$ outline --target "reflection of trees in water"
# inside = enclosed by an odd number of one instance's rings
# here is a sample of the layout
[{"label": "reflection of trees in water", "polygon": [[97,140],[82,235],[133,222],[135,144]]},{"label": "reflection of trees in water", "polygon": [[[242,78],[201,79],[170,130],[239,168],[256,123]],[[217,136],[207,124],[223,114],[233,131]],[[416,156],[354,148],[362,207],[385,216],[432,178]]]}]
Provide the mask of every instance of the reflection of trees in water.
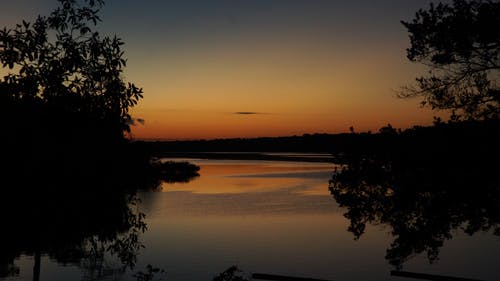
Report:
[{"label": "reflection of trees in water", "polygon": [[[0,255],[1,268],[0,277],[10,276],[19,274],[19,269],[14,264],[14,260],[21,255],[32,255],[34,259],[34,280],[38,280],[40,272],[40,264],[41,256],[46,255],[62,264],[71,264],[79,266],[84,270],[85,280],[95,280],[110,274],[116,274],[134,266],[136,261],[136,256],[142,245],[139,239],[140,234],[146,230],[144,215],[136,207],[137,199],[134,195],[120,192],[113,192],[87,193],[80,191],[43,195],[39,193],[11,194],[9,202],[1,206],[1,219],[4,226],[0,242],[2,251]],[[110,271],[112,268],[108,262],[114,259],[119,262],[119,266],[115,267],[115,272]]]},{"label": "reflection of trees in water", "polygon": [[[438,259],[439,251],[445,241],[452,238],[451,230],[460,229],[471,235],[480,231],[492,231],[496,235],[500,235],[500,176],[498,172],[499,151],[493,144],[499,139],[494,130],[489,134],[490,139],[481,137],[475,138],[450,138],[460,131],[432,129],[428,132],[410,131],[385,137],[392,145],[374,148],[371,153],[350,154],[351,158],[346,158],[346,166],[334,174],[329,186],[332,195],[340,205],[347,208],[345,215],[350,221],[349,230],[357,239],[363,234],[367,223],[388,225],[391,229],[394,240],[387,251],[386,259],[396,267],[400,267],[415,254],[426,253],[431,263]],[[465,136],[471,130],[464,130]],[[410,141],[418,145],[409,145]],[[422,145],[431,143],[435,146]]]},{"label": "reflection of trees in water", "polygon": [[[78,170],[78,174],[87,176],[82,177],[56,171],[60,163],[53,163],[48,159],[44,168],[39,174],[44,176],[35,179],[31,177],[6,185],[3,191],[3,201],[0,205],[0,217],[2,231],[0,235],[0,277],[15,276],[20,274],[20,268],[13,262],[21,255],[34,256],[34,280],[38,280],[40,272],[41,256],[47,256],[59,263],[79,266],[83,271],[83,280],[97,280],[123,274],[127,268],[133,269],[139,251],[143,246],[139,237],[147,228],[144,219],[145,215],[139,210],[139,200],[136,196],[137,190],[156,190],[164,180],[186,182],[192,179],[192,174],[187,172],[187,166],[197,171],[198,166],[183,164],[178,167],[173,162],[166,166],[155,163],[146,165],[136,157],[124,161],[125,157],[109,158],[104,156],[98,159],[102,165],[116,165],[113,170],[96,171],[91,162],[76,160],[71,163],[72,167]],[[171,173],[177,174],[175,179],[167,176]],[[185,172],[173,172],[177,168]],[[117,165],[122,173],[115,171]],[[184,178],[181,174],[190,175]],[[13,176],[6,179],[12,180]]]},{"label": "reflection of trees in water", "polygon": [[200,169],[199,167],[193,164],[188,162],[184,162],[166,161],[167,162],[158,163],[160,172],[159,173],[161,180],[168,183],[186,183],[200,176],[198,172]]}]

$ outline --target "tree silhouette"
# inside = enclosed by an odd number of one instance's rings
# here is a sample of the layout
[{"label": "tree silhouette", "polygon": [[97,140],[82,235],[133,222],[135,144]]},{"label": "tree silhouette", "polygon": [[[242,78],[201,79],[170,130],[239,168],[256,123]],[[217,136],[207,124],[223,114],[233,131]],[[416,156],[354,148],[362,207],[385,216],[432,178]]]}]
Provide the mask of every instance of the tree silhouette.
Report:
[{"label": "tree silhouette", "polygon": [[500,117],[500,88],[498,84],[500,65],[500,3],[496,1],[480,0],[454,0],[452,4],[431,4],[428,10],[419,10],[412,22],[401,21],[410,34],[411,47],[407,49],[407,56],[410,61],[422,63],[430,67],[429,75],[417,78],[416,86],[404,88],[399,95],[403,97],[423,97],[422,105],[429,106],[434,109],[451,111],[452,120],[467,119],[484,119]]},{"label": "tree silhouette", "polygon": [[0,102],[3,104],[1,110],[10,114],[11,119],[20,106],[32,112],[37,110],[57,112],[60,117],[82,120],[105,127],[109,137],[122,138],[124,133],[130,130],[131,117],[128,110],[142,98],[142,90],[133,84],[125,82],[121,76],[126,63],[121,48],[123,42],[117,37],[103,37],[91,28],[101,21],[97,13],[104,4],[104,0],[59,0],[60,6],[47,17],[39,16],[34,23],[23,21],[12,29],[0,29],[0,61],[4,68],[8,67],[9,73],[0,80]]},{"label": "tree silhouette", "polygon": [[6,73],[0,80],[0,120],[4,121],[0,135],[0,152],[4,165],[0,173],[6,181],[16,181],[20,177],[35,182],[43,181],[47,183],[56,180],[63,184],[67,178],[111,178],[117,175],[149,168],[151,156],[147,152],[128,144],[125,134],[129,132],[132,121],[129,111],[142,97],[142,89],[123,80],[123,71],[126,63],[122,49],[123,42],[117,37],[101,36],[94,28],[100,20],[99,12],[104,4],[104,0],[59,0],[59,6],[47,16],[40,16],[32,23],[24,21],[10,29],[4,28],[0,30],[0,61]]}]

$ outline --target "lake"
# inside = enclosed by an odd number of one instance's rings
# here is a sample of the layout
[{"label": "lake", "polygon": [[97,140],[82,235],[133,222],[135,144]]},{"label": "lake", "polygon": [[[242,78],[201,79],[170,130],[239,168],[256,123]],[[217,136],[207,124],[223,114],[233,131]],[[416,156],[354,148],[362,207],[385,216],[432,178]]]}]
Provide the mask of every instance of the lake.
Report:
[{"label": "lake", "polygon": [[[348,229],[350,222],[345,216],[346,206],[341,208],[329,190],[329,182],[334,172],[334,165],[330,163],[238,160],[211,160],[189,159],[190,162],[200,166],[200,176],[186,183],[163,183],[160,191],[139,193],[139,210],[144,213],[148,230],[138,237],[144,246],[139,252],[134,270],[114,275],[108,279],[136,280],[130,276],[137,270],[144,270],[147,264],[166,270],[164,279],[173,281],[196,280],[209,280],[232,265],[237,265],[245,274],[262,273],[340,281],[363,280],[413,280],[390,275],[394,268],[385,257],[394,239],[391,227],[384,224],[367,224],[362,235],[357,239]],[[412,255],[406,260],[401,270],[412,272],[487,280],[500,280],[500,238],[488,230],[469,235],[459,228],[450,230],[450,235],[439,248],[439,258],[430,263],[426,252]],[[52,257],[42,254],[40,280],[73,280],[92,279],[80,266],[73,264],[62,264]],[[29,255],[22,255],[14,260],[19,272],[1,280],[32,280],[34,258]]]}]

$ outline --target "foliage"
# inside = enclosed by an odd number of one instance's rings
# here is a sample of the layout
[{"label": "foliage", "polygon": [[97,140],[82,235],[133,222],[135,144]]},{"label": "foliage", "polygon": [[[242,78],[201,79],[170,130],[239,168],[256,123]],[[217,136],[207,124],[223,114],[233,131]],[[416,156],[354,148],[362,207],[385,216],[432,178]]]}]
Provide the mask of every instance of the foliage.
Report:
[{"label": "foliage", "polygon": [[242,272],[237,266],[233,265],[227,269],[223,272],[213,278],[213,281],[248,281],[249,279],[245,277],[242,273]]},{"label": "foliage", "polygon": [[122,52],[123,41],[117,37],[102,36],[94,29],[100,20],[99,13],[104,4],[104,0],[59,0],[59,6],[47,16],[38,16],[33,23],[24,21],[12,28],[0,29],[0,61],[4,75],[0,80],[0,119],[4,121],[0,136],[0,152],[4,169],[0,170],[0,175],[7,181],[15,182],[18,178],[50,188],[59,187],[66,188],[67,182],[75,180],[93,182],[99,180],[106,182],[105,186],[138,188],[128,175],[134,173],[145,176],[138,180],[142,185],[151,171],[150,154],[126,142],[124,134],[130,130],[131,118],[129,111],[142,97],[142,90],[133,84],[124,82],[123,73],[126,62]]},{"label": "foliage", "polygon": [[124,131],[130,131],[131,117],[128,110],[142,98],[142,90],[133,84],[124,82],[122,75],[126,63],[121,48],[123,43],[119,37],[103,37],[91,28],[101,21],[97,13],[104,4],[103,0],[58,0],[61,6],[46,17],[40,16],[32,23],[23,21],[12,29],[0,29],[0,61],[4,68],[8,67],[9,73],[0,80],[0,100],[2,104],[2,110],[14,115],[19,106],[32,112],[54,111],[61,118],[80,116],[80,119],[91,120],[113,131],[115,137],[121,137]]},{"label": "foliage", "polygon": [[416,87],[407,87],[400,93],[400,97],[423,97],[422,105],[439,110],[449,110],[452,114],[452,120],[467,119],[484,119],[500,117],[500,88],[498,84],[500,65],[500,3],[496,1],[480,0],[454,0],[452,4],[431,4],[428,10],[419,10],[412,22],[402,22],[410,34],[411,47],[407,49],[407,56],[410,61],[422,63],[430,67],[429,75],[417,78]]}]

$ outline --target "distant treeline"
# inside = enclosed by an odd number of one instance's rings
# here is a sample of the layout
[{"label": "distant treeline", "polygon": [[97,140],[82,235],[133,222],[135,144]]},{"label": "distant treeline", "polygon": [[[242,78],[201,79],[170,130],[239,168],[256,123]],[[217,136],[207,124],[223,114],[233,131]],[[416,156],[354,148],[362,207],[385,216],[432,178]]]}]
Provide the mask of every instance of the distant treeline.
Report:
[{"label": "distant treeline", "polygon": [[407,151],[431,153],[440,153],[453,149],[455,154],[467,150],[473,150],[491,149],[496,146],[500,139],[500,121],[495,120],[487,121],[470,121],[446,123],[439,122],[431,126],[417,126],[403,130],[394,128],[390,125],[383,127],[376,133],[366,132],[359,133],[355,132],[336,134],[305,134],[301,136],[271,137],[251,138],[247,139],[241,138],[206,140],[178,141],[158,141],[148,142],[142,141],[138,142],[150,148],[153,154],[160,156],[165,153],[172,152],[291,152],[330,153],[336,155],[348,154],[385,153]]},{"label": "distant treeline", "polygon": [[203,140],[175,141],[139,141],[148,145],[156,152],[248,152],[332,152],[332,142],[348,142],[352,138],[352,134],[306,134],[301,136],[271,137],[247,138],[233,138],[225,139]]}]

